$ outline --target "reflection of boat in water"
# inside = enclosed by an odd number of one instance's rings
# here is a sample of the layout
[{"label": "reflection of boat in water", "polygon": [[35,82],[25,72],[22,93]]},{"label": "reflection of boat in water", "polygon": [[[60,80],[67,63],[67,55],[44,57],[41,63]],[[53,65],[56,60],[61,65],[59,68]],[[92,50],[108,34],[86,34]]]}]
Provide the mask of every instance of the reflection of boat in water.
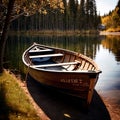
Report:
[{"label": "reflection of boat in water", "polygon": [[87,102],[88,106],[90,104],[93,93],[94,88],[96,83],[98,79],[99,73],[101,72],[93,60],[81,54],[78,54],[78,53],[66,50],[42,45],[34,43],[33,45],[26,50],[23,54],[22,59],[24,63],[29,69],[29,74],[36,80],[43,84],[48,86],[53,87],[65,93],[82,98],[83,99]]}]

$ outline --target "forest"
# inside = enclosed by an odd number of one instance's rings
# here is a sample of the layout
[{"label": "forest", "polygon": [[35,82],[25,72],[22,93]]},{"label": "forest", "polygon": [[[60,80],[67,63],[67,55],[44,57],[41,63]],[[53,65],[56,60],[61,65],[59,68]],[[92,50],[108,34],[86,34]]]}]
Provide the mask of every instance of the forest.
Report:
[{"label": "forest", "polygon": [[106,27],[106,30],[110,32],[120,32],[120,0],[118,0],[118,2],[114,10],[109,12],[109,14],[102,16],[102,25],[103,23]]},{"label": "forest", "polygon": [[96,30],[99,24],[101,24],[101,18],[97,13],[96,1],[94,0],[62,0],[64,7],[64,9],[63,10],[53,9],[48,6],[46,7],[47,11],[47,12],[45,11],[41,13],[41,11],[35,12],[37,13],[30,16],[23,16],[13,21],[10,27],[11,30],[24,31],[28,31],[28,30],[32,31],[49,30],[63,30],[61,31],[69,30],[73,30],[71,31],[78,30]]},{"label": "forest", "polygon": [[1,48],[0,55],[0,72],[4,71],[3,70],[3,61],[5,46],[7,39],[7,35],[8,31],[34,31],[51,30],[55,31],[59,30],[66,31],[73,30],[71,31],[80,30],[96,30],[98,25],[101,23],[101,18],[97,14],[96,1],[94,0],[0,0],[0,45],[1,43],[0,50]]}]

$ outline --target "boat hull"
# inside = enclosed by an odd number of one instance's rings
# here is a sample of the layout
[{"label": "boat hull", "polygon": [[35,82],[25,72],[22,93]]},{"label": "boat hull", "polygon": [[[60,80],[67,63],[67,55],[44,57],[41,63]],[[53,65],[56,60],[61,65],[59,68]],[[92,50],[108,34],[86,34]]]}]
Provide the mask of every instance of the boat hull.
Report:
[{"label": "boat hull", "polygon": [[55,89],[59,90],[64,93],[67,94],[78,97],[85,100],[88,103],[86,104],[90,104],[90,102],[91,102],[94,89],[94,88],[96,84],[98,79],[98,75],[94,73],[88,73],[90,74],[83,73],[79,74],[81,73],[69,73],[61,72],[63,73],[59,72],[43,71],[32,69],[30,67],[29,72],[30,76],[34,78],[36,80],[42,84],[47,86],[57,88]]},{"label": "boat hull", "polygon": [[76,96],[85,100],[88,105],[90,104],[92,99],[94,88],[97,82],[99,74],[101,72],[93,60],[81,54],[66,50],[62,49],[55,48],[38,44],[34,44],[24,52],[22,58],[23,62],[27,67],[27,73],[29,73],[32,78],[44,85],[51,87],[53,87],[60,91],[73,96]]}]

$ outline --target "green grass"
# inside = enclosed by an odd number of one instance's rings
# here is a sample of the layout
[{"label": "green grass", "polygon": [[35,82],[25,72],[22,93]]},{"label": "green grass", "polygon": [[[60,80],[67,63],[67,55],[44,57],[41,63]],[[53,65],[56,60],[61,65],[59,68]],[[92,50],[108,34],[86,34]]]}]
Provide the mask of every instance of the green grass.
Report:
[{"label": "green grass", "polygon": [[17,79],[7,72],[5,71],[1,74],[0,75],[0,120],[9,120],[7,119],[12,120],[40,120],[40,119],[37,115],[34,108],[31,104],[29,99],[23,90],[18,84],[16,81]]}]

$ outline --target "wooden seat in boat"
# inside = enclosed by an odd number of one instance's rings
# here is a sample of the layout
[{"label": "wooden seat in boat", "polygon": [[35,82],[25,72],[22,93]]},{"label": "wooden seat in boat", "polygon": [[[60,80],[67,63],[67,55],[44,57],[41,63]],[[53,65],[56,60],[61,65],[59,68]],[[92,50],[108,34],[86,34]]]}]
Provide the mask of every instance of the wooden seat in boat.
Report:
[{"label": "wooden seat in boat", "polygon": [[32,49],[28,52],[30,53],[34,53],[39,52],[39,53],[42,52],[50,52],[54,50],[52,49],[44,49],[40,50],[42,49],[38,49],[36,50]]},{"label": "wooden seat in boat", "polygon": [[56,53],[58,54],[51,54],[43,55],[39,55],[29,56],[29,58],[38,58],[51,57],[59,57],[64,55],[60,53]]},{"label": "wooden seat in boat", "polygon": [[32,65],[30,66],[36,68],[49,67],[55,67],[60,66],[73,65],[79,64],[79,62],[75,61],[77,62],[72,62],[60,63],[50,64],[38,65]]}]

